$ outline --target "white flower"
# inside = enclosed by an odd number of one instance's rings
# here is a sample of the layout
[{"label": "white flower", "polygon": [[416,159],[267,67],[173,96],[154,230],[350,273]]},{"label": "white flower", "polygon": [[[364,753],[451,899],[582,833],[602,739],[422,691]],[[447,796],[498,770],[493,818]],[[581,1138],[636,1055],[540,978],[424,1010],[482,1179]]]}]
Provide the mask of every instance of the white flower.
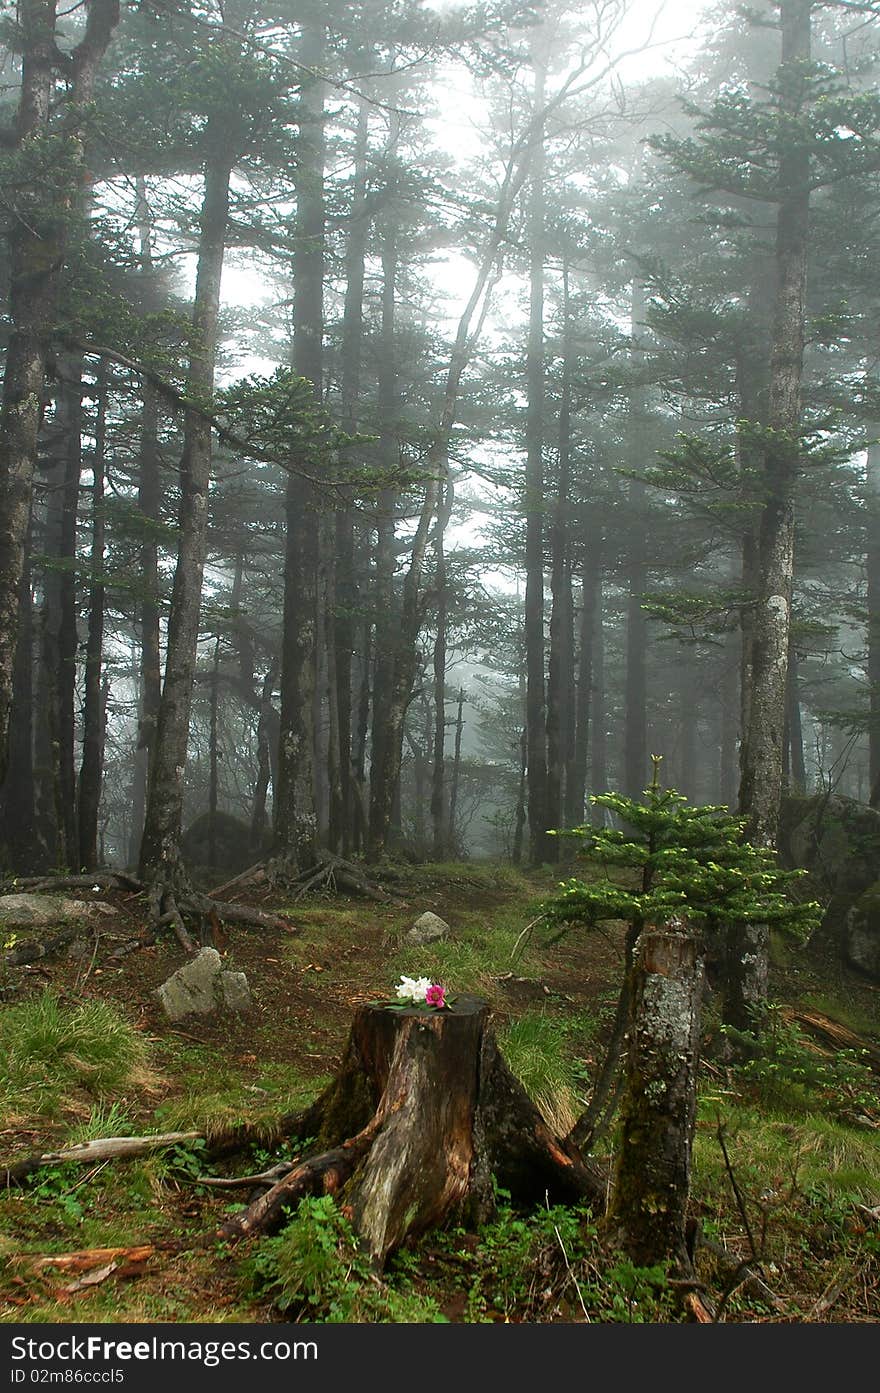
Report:
[{"label": "white flower", "polygon": [[430,979],[426,977],[416,979],[403,975],[396,989],[396,996],[402,1000],[409,1000],[415,1003],[425,1001],[427,991],[432,984]]}]

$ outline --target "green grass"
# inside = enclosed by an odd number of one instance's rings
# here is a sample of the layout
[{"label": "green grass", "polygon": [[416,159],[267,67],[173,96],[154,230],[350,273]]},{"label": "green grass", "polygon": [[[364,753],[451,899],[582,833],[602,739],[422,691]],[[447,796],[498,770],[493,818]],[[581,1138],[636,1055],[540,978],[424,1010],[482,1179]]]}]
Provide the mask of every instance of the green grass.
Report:
[{"label": "green grass", "polygon": [[104,1001],[88,1001],[75,1006],[63,1006],[57,997],[48,991],[37,997],[6,1008],[0,1014],[0,1058],[3,1062],[0,1078],[0,1101],[8,1121],[23,1120],[30,1117],[57,1113],[74,1090],[83,1089],[98,1099],[127,1087],[141,1085],[149,1081],[147,1043],[116,1006]]},{"label": "green grass", "polygon": [[203,1046],[193,1047],[177,1041],[166,1041],[167,1071],[186,1083],[183,1092],[163,1101],[155,1110],[156,1126],[162,1130],[201,1130],[209,1136],[246,1122],[252,1125],[265,1122],[268,1129],[282,1114],[304,1107],[328,1081],[329,1076],[300,1075],[289,1062],[260,1060],[247,1070],[221,1053]]},{"label": "green grass", "polygon": [[561,1015],[544,1010],[528,1012],[507,1024],[499,1033],[499,1043],[506,1061],[557,1135],[567,1135],[583,1107],[581,1095],[584,1056],[588,1051],[597,1024],[592,1018],[582,1013]]}]

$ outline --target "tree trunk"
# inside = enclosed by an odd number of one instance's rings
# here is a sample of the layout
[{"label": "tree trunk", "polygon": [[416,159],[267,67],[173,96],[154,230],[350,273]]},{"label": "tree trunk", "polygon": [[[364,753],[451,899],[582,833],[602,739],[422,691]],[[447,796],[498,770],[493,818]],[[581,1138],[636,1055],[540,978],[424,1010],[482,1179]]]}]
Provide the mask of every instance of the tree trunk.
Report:
[{"label": "tree trunk", "polygon": [[[558,463],[555,506],[551,530],[551,604],[547,690],[546,738],[547,758],[547,822],[552,829],[567,826],[566,773],[571,764],[568,748],[571,726],[570,702],[573,634],[572,617],[571,570],[569,563],[568,515],[570,506],[571,402],[572,360],[568,264],[563,263],[563,377],[559,416]],[[548,846],[551,860],[559,861],[560,839],[552,839]]]},{"label": "tree trunk", "polygon": [[60,361],[64,373],[58,414],[63,423],[63,484],[59,542],[57,556],[59,564],[55,594],[56,608],[52,617],[55,626],[54,649],[57,666],[54,679],[56,750],[58,817],[62,863],[75,872],[82,868],[77,863],[79,852],[77,824],[75,758],[76,719],[75,715],[78,642],[77,607],[77,524],[82,465],[83,410],[83,355],[63,355]]},{"label": "tree trunk", "polygon": [[[530,256],[530,290],[526,374],[527,381],[525,502],[526,539],[525,544],[525,640],[527,687],[526,710],[528,811],[530,859],[536,865],[552,859],[551,840],[548,836],[547,739],[545,693],[544,579],[544,472],[543,468],[545,397],[544,336],[544,233],[545,199],[544,176],[545,155],[542,129],[535,143],[529,187],[528,215]],[[544,106],[545,68],[535,60],[533,109],[538,113]]]},{"label": "tree trunk", "polygon": [[37,833],[35,818],[33,687],[34,629],[30,558],[31,550],[30,528],[26,537],[20,590],[18,635],[13,676],[14,703],[9,730],[9,752],[5,781],[0,792],[0,851],[5,869],[27,875],[47,868]]},{"label": "tree trunk", "polygon": [[[601,608],[598,602],[601,584],[602,538],[590,530],[584,538],[584,555],[582,575],[578,668],[575,698],[575,741],[572,768],[573,776],[566,788],[567,820],[570,827],[583,826],[585,819],[588,764],[589,760],[591,713],[595,689],[594,657],[598,618]],[[596,731],[594,726],[593,732],[595,744]]]},{"label": "tree trunk", "polygon": [[[646,503],[646,489],[640,477],[630,480],[628,507],[630,518],[626,555],[627,577],[626,663],[624,702],[624,763],[623,792],[632,799],[640,799],[648,781],[647,714],[647,621],[642,605],[648,577],[646,558],[648,536],[644,518]],[[642,471],[647,467],[649,454],[647,408],[644,387],[636,381],[630,392],[629,463],[631,469]],[[635,375],[642,370],[644,354],[637,341],[644,328],[645,298],[643,283],[635,280],[632,289],[631,332],[633,341],[632,360]]]},{"label": "tree trunk", "polygon": [[[71,214],[83,182],[85,167],[81,114],[92,101],[96,73],[119,17],[119,0],[89,0],[84,35],[68,59],[72,116],[60,139],[51,175],[35,173],[28,188],[20,187],[9,237],[9,312],[13,327],[7,343],[0,422],[0,785],[5,776],[18,623],[18,606],[44,392],[44,379],[50,337],[54,329],[59,275],[63,265]],[[21,87],[15,130],[17,153],[25,162],[33,158],[37,172],[47,158],[53,110],[56,12],[56,0],[21,0],[16,16],[22,44]]]},{"label": "tree trunk", "polygon": [[685,1234],[695,1116],[699,1041],[699,1024],[703,966],[695,936],[681,920],[671,920],[665,927],[644,929],[634,951],[625,1085],[621,1105],[621,1133],[606,1226],[636,1265],[649,1266],[670,1261],[686,1272],[690,1267]]},{"label": "tree trunk", "polygon": [[[800,142],[785,145],[780,156],[776,251],[777,280],[772,331],[767,435],[761,462],[761,504],[757,537],[756,572],[751,653],[751,700],[743,736],[740,811],[747,820],[747,836],[758,845],[775,847],[782,790],[783,729],[785,723],[794,549],[794,497],[799,465],[810,188],[810,156]],[[728,951],[724,1022],[742,1030],[757,1030],[766,1004],[769,944],[768,926],[740,926]],[[811,0],[783,0],[780,11],[782,36],[780,112],[795,123],[801,115],[805,91],[799,70],[811,60]]]},{"label": "tree trunk", "polygon": [[[592,744],[590,766],[590,788],[593,793],[607,792],[608,783],[607,768],[607,733],[605,663],[604,597],[601,571],[597,579],[596,596],[596,621],[595,625],[592,668],[592,695],[591,712]],[[600,823],[605,814],[602,808],[594,806],[591,820]]]},{"label": "tree trunk", "polygon": [[221,1236],[234,1240],[278,1225],[284,1212],[305,1193],[337,1194],[372,1256],[381,1263],[408,1238],[446,1221],[482,1223],[494,1212],[492,1176],[520,1203],[600,1201],[604,1191],[599,1172],[586,1165],[575,1147],[554,1137],[499,1053],[484,1000],[462,995],[443,1011],[365,1006],[357,1009],[339,1073],[300,1122],[301,1133],[315,1138],[316,1154],[306,1158],[267,1193],[222,1225]]},{"label": "tree trunk", "polygon": [[787,696],[787,717],[786,721],[787,735],[786,745],[788,756],[787,785],[790,792],[806,793],[806,769],[800,696],[800,689],[797,652],[790,647],[788,663]]},{"label": "tree trunk", "polygon": [[[343,857],[349,855],[354,839],[354,808],[352,786],[352,660],[354,644],[354,612],[357,599],[354,542],[354,511],[349,505],[336,510],[336,599],[334,620],[336,703],[338,713],[340,801],[331,830],[331,840],[341,845]],[[354,184],[345,255],[345,296],[343,314],[341,365],[342,429],[352,437],[357,433],[360,407],[365,259],[370,222],[367,206],[368,107],[365,100],[359,104],[354,154]]]},{"label": "tree trunk", "polygon": [[740,665],[737,660],[734,635],[726,637],[720,679],[719,724],[719,802],[733,811],[738,805],[738,746],[740,706],[739,693]]},{"label": "tree trunk", "polygon": [[[183,775],[186,763],[190,711],[197,653],[203,575],[206,556],[211,456],[211,425],[202,413],[187,409],[184,425],[184,444],[180,467],[181,494],[178,516],[178,550],[169,617],[165,673],[152,755],[139,873],[142,880],[173,887],[180,879],[180,839],[183,803]],[[192,325],[193,334],[187,379],[187,395],[203,403],[213,396],[221,280],[227,226],[232,158],[228,131],[216,129],[210,146],[223,152],[206,163],[198,265]]]},{"label": "tree trunk", "polygon": [[447,479],[442,503],[438,511],[435,533],[435,587],[437,595],[437,633],[433,656],[434,729],[433,736],[431,810],[434,860],[443,861],[449,850],[447,835],[449,824],[447,815],[445,777],[446,710],[445,704],[446,684],[448,607],[447,576],[445,553],[445,533],[451,517],[454,495],[453,481]]},{"label": "tree trunk", "polygon": [[[396,486],[387,482],[380,490],[377,502],[374,603],[375,607],[375,635],[373,647],[373,681],[370,750],[370,805],[367,853],[372,861],[383,855],[390,822],[395,783],[399,775],[399,759],[395,770],[395,755],[398,721],[402,732],[403,711],[392,710],[396,666],[399,662],[400,622],[394,598]],[[398,463],[398,429],[399,403],[395,349],[396,289],[398,258],[396,234],[392,219],[383,231],[381,259],[382,271],[381,342],[378,368],[379,468],[390,475]]]},{"label": "tree trunk", "polygon": [[219,757],[218,742],[220,641],[218,635],[215,640],[214,653],[210,679],[209,726],[209,781],[208,804],[209,823],[208,836],[208,864],[213,869],[218,866],[217,845],[217,817],[219,802]]},{"label": "tree trunk", "polygon": [[880,807],[880,443],[875,441],[869,446],[867,464],[866,494],[867,530],[866,559],[867,583],[867,677],[869,685],[869,770],[870,802],[872,807]]},{"label": "tree trunk", "polygon": [[272,699],[277,673],[277,669],[271,668],[264,677],[257,730],[258,770],[252,805],[250,828],[250,847],[256,855],[263,848],[267,823],[267,795],[271,777],[270,753],[273,709]]},{"label": "tree trunk", "polygon": [[[142,538],[140,549],[140,594],[138,606],[140,649],[140,670],[137,747],[134,756],[134,772],[132,790],[132,823],[128,860],[133,865],[137,863],[143,830],[150,757],[154,741],[161,695],[161,672],[158,544],[157,540],[161,491],[159,469],[158,431],[159,427],[159,395],[154,385],[144,379],[142,386],[142,405],[138,457],[138,512],[141,518]],[[137,200],[141,273],[146,279],[152,271],[151,229],[145,182],[141,177],[137,185]]]},{"label": "tree trunk", "polygon": [[680,792],[693,802],[697,801],[697,790],[696,786],[698,774],[697,745],[697,736],[700,713],[696,695],[700,690],[701,686],[693,659],[693,651],[682,648],[679,653],[678,666],[679,687],[678,694],[678,742],[679,752],[677,786]]},{"label": "tree trunk", "polygon": [[[313,486],[294,471],[303,461],[297,458],[288,477],[285,501],[286,528],[281,673],[281,711],[277,784],[274,802],[274,849],[295,869],[312,864],[317,846],[313,752],[314,735],[312,714],[315,677],[316,641],[317,504]],[[316,404],[323,400],[323,291],[325,226],[324,193],[325,125],[323,84],[319,77],[325,63],[325,30],[318,19],[305,23],[299,58],[304,76],[301,89],[294,260],[293,361],[295,373],[311,382]]]},{"label": "tree trunk", "polygon": [[98,370],[97,395],[97,413],[92,460],[92,532],[89,593],[82,732],[82,756],[78,785],[79,870],[96,870],[98,863],[98,828],[104,756],[105,701],[102,677],[104,623],[104,566],[105,532],[104,504],[107,396],[108,390],[106,368],[102,363]]},{"label": "tree trunk", "polygon": [[463,709],[465,697],[464,689],[460,688],[458,697],[454,744],[453,766],[450,784],[447,843],[452,854],[460,856],[461,850],[456,825],[456,817],[461,765],[461,752],[463,729]]}]

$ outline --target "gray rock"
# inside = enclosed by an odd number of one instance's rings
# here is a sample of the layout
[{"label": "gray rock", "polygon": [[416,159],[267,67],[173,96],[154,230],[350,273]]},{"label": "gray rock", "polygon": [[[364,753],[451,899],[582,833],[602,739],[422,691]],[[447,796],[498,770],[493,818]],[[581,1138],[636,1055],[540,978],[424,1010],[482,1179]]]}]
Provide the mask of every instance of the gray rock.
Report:
[{"label": "gray rock", "polygon": [[829,894],[859,895],[880,877],[880,811],[846,797],[817,795],[809,797],[789,797],[783,801],[780,822],[779,850],[784,864],[807,869],[820,889]]},{"label": "gray rock", "polygon": [[880,879],[855,901],[848,911],[846,917],[845,950],[848,961],[859,970],[875,980],[880,981]]},{"label": "gray rock", "polygon": [[422,914],[415,922],[409,930],[406,936],[406,943],[417,946],[425,945],[443,938],[450,932],[450,927],[441,917],[429,911]]},{"label": "gray rock", "polygon": [[7,930],[30,929],[66,925],[71,923],[86,922],[115,913],[113,906],[105,902],[76,900],[59,894],[12,894],[0,896],[0,928]]},{"label": "gray rock", "polygon": [[214,947],[206,947],[169,977],[157,990],[156,994],[170,1020],[177,1021],[190,1014],[208,1014],[218,1010],[243,1011],[249,1008],[252,1002],[245,974],[224,970],[219,952]]}]

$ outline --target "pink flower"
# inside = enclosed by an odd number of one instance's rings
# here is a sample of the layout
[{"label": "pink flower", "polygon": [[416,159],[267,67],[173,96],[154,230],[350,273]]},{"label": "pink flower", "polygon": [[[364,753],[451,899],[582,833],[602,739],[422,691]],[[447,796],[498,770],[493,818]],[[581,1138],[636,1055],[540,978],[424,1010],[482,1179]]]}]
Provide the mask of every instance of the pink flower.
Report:
[{"label": "pink flower", "polygon": [[446,1004],[445,999],[445,988],[441,985],[437,984],[433,984],[427,988],[425,996],[425,1001],[427,1005],[440,1009],[444,1008]]}]

